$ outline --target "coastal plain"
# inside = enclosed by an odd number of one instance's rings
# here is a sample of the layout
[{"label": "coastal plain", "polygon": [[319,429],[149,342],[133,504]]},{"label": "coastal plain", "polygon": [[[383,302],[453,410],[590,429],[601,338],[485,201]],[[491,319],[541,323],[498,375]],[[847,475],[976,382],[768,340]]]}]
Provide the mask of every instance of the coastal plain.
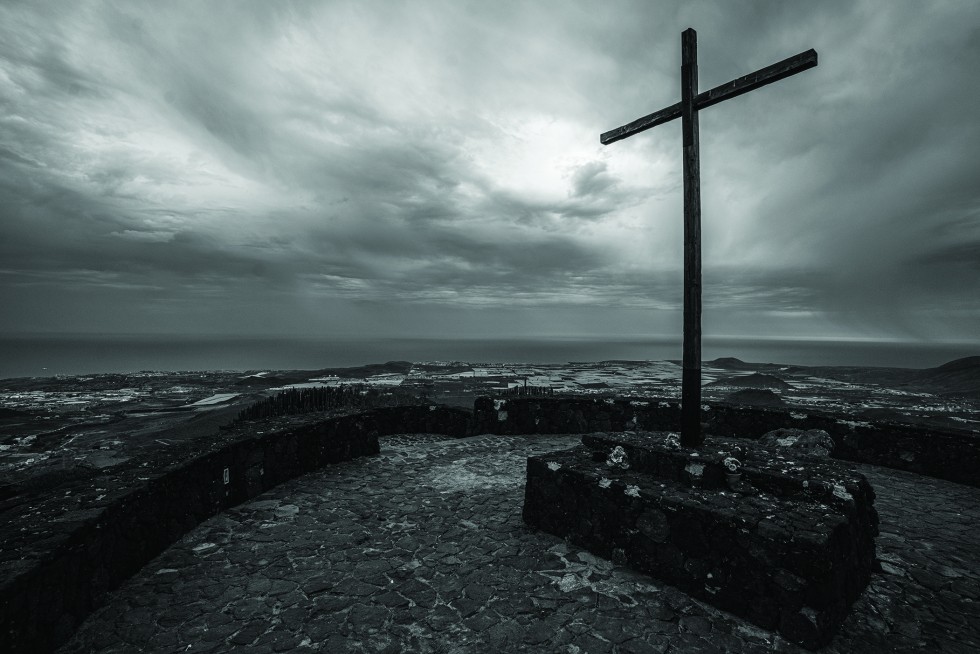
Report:
[{"label": "coastal plain", "polygon": [[[612,361],[554,364],[393,361],[356,367],[303,370],[144,372],[0,379],[0,508],[14,485],[53,487],[68,479],[93,475],[104,469],[123,464],[135,455],[206,435],[233,421],[246,406],[289,389],[351,385],[378,390],[402,402],[416,398],[427,402],[472,408],[476,396],[528,393],[562,395],[680,398],[681,366],[676,361]],[[879,420],[980,433],[980,357],[967,357],[930,369],[859,367],[813,367],[746,362],[730,357],[703,363],[702,400],[825,411],[849,416],[853,420]]]}]

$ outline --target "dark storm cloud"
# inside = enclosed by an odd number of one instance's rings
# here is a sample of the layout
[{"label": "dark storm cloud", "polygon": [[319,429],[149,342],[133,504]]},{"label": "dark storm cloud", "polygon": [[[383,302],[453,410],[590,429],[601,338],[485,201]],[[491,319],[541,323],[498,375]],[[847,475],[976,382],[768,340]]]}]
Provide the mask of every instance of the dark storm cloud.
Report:
[{"label": "dark storm cloud", "polygon": [[[284,321],[354,330],[386,314],[394,331],[402,311],[432,312],[432,329],[439,329],[452,307],[492,307],[481,319],[489,332],[512,330],[510,307],[552,307],[562,330],[573,314],[592,325],[591,311],[659,311],[673,316],[680,308],[680,125],[673,123],[604,148],[597,134],[678,100],[679,32],[690,25],[698,30],[701,88],[708,88],[813,46],[820,52],[819,68],[701,112],[706,315],[757,334],[808,317],[846,332],[970,338],[980,311],[975,289],[980,281],[980,122],[974,118],[980,87],[972,83],[980,58],[980,12],[972,2],[845,2],[637,2],[183,3],[152,7],[95,3],[6,3],[0,10],[0,295],[10,309],[0,329],[57,329],[45,302],[63,302],[67,319],[91,329],[170,329],[279,330]],[[110,316],[101,327],[85,306]],[[632,322],[603,329],[645,330]],[[736,316],[765,315],[750,325]]]}]

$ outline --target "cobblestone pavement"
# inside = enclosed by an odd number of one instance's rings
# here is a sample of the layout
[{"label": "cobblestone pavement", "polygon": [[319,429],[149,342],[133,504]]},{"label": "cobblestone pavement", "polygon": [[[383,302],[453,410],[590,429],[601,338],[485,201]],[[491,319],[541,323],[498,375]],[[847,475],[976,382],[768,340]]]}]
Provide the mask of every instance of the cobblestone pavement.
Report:
[{"label": "cobblestone pavement", "polygon": [[[795,646],[746,622],[691,599],[675,589],[594,556],[555,537],[526,528],[521,521],[526,456],[578,444],[579,436],[479,437],[459,440],[407,435],[383,439],[381,456],[329,468],[282,485],[197,527],[114,593],[107,605],[92,615],[62,652],[215,652],[242,649],[255,653],[288,651],[351,652],[800,652]],[[864,467],[877,492],[882,525],[878,542],[882,568],[827,652],[931,651],[980,652],[980,543],[975,532],[980,512],[980,490],[898,471]]]}]

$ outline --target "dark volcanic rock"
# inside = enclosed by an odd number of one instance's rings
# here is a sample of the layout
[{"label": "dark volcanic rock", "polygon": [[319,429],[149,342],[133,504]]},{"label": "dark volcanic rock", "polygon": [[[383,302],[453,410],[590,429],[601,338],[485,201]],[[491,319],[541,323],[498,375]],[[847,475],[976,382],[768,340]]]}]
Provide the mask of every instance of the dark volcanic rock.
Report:
[{"label": "dark volcanic rock", "polygon": [[[702,450],[673,449],[662,432],[583,435],[583,446],[529,457],[523,518],[529,524],[667,582],[697,598],[781,634],[789,640],[813,650],[828,643],[867,584],[874,568],[878,517],[874,507],[874,491],[863,476],[846,463],[818,458],[798,466],[782,454],[734,439],[711,438]],[[725,478],[724,457],[736,450],[744,457],[743,480],[731,482]]]},{"label": "dark volcanic rock", "polygon": [[822,456],[829,456],[835,448],[835,442],[826,431],[818,429],[803,430],[783,428],[771,431],[763,435],[758,442],[763,447],[782,450],[796,454]]},{"label": "dark volcanic rock", "polygon": [[877,407],[871,407],[863,410],[856,414],[863,420],[871,420],[897,422],[901,422],[904,420],[908,420],[908,416],[904,415],[899,411],[893,408]]},{"label": "dark volcanic rock", "polygon": [[784,405],[782,398],[773,391],[766,389],[747,388],[736,391],[725,396],[724,400],[731,403],[737,404],[759,406],[779,406]]}]

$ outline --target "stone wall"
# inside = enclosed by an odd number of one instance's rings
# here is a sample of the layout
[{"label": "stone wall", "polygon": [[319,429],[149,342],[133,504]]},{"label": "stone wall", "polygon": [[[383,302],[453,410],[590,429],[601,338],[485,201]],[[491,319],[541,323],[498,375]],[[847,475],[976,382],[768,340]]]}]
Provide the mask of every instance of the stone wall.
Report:
[{"label": "stone wall", "polygon": [[390,433],[423,432],[462,436],[469,433],[471,414],[465,410],[432,406],[387,407],[301,425],[287,420],[276,423],[255,423],[157,452],[69,487],[23,499],[0,518],[0,651],[12,653],[51,651],[66,640],[106,594],[199,523],[225,509],[249,499],[278,484],[325,466],[379,453],[378,436]]},{"label": "stone wall", "polygon": [[[824,429],[835,441],[834,458],[889,467],[974,486],[980,486],[980,435],[965,431],[943,431],[877,421],[856,421],[820,412],[738,406],[726,404],[705,404],[701,417],[707,434],[755,439],[770,431],[781,428]],[[584,433],[598,431],[646,430],[651,431],[678,431],[680,427],[680,410],[678,402],[655,398],[632,399],[588,398],[518,398],[496,399],[483,397],[476,400],[474,420],[478,431],[499,434],[544,433]]]}]

